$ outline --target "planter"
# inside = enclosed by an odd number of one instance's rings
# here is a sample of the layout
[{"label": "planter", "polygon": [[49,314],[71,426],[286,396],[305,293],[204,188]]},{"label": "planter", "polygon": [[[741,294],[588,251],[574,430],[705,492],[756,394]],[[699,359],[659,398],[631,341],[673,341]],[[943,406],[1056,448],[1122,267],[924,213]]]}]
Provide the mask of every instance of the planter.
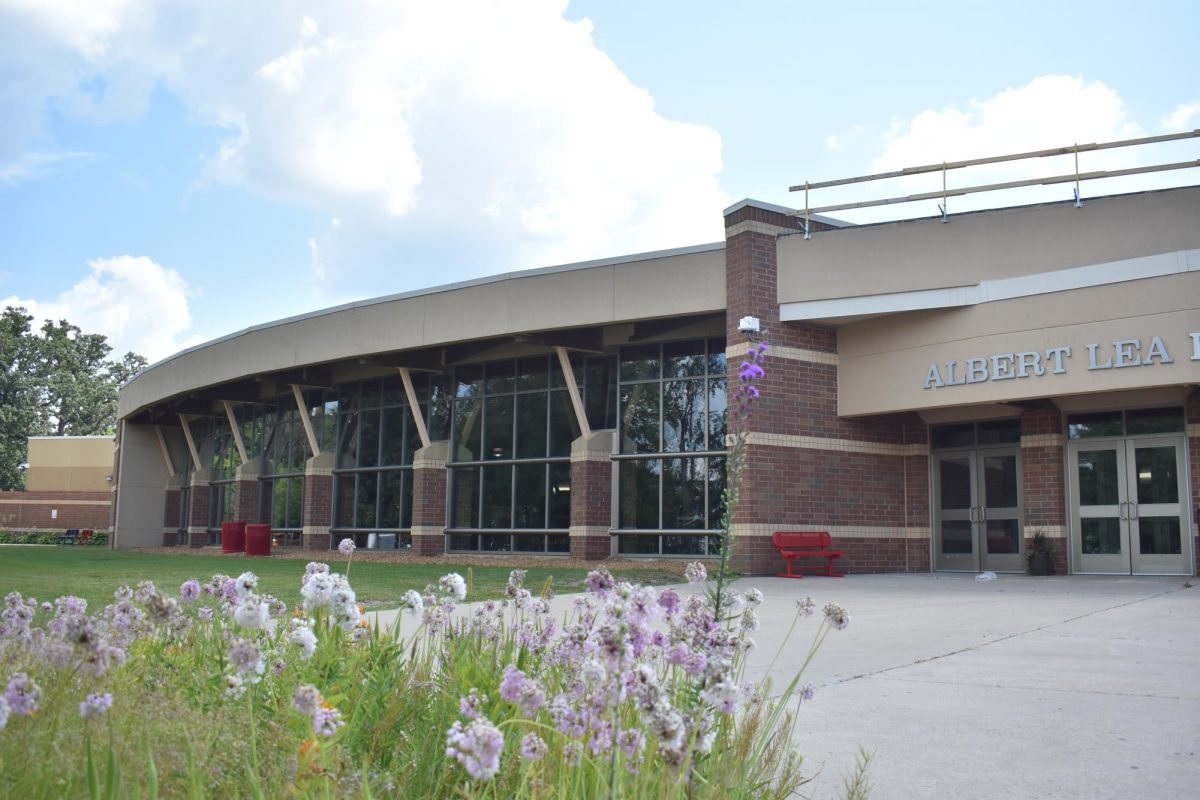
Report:
[{"label": "planter", "polygon": [[245,552],[247,556],[270,556],[272,543],[271,526],[266,524],[252,524],[246,526]]},{"label": "planter", "polygon": [[223,522],[221,525],[221,542],[222,552],[227,553],[239,553],[245,551],[245,544],[246,522]]},{"label": "planter", "polygon": [[1045,576],[1055,574],[1053,553],[1044,550],[1042,551],[1033,551],[1029,554],[1028,563],[1028,573],[1035,576]]}]

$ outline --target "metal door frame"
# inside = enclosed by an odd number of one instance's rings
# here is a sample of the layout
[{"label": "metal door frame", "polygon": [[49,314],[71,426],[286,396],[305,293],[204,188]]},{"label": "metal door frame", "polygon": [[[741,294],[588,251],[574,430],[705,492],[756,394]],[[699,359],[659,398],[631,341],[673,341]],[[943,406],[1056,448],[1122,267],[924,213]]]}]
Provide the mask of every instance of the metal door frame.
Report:
[{"label": "metal door frame", "polygon": [[[979,572],[985,568],[988,510],[986,502],[986,490],[983,483],[985,473],[983,460],[994,455],[1015,457],[1017,480],[1017,504],[1014,516],[1004,516],[999,518],[1016,520],[1019,545],[1015,563],[1006,569],[991,569],[998,572],[1024,572],[1024,509],[1022,452],[1019,444],[1001,444],[939,450],[931,454],[930,465],[932,567],[934,571],[951,572]],[[943,557],[941,550],[941,524],[945,519],[941,506],[940,461],[966,458],[969,463],[971,499],[968,510],[951,510],[952,517],[947,521],[969,521],[971,525],[972,552],[969,564],[958,566],[938,566]]]}]

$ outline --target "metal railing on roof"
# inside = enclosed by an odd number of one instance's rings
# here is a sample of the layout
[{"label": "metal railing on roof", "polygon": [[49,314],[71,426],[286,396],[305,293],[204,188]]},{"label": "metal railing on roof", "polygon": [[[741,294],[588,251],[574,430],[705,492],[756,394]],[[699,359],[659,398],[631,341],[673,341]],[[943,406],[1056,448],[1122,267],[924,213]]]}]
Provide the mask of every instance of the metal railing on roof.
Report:
[{"label": "metal railing on roof", "polygon": [[[812,214],[906,203],[941,198],[939,208],[944,222],[948,220],[948,197],[1023,187],[1074,182],[1075,205],[1082,208],[1081,181],[1200,167],[1200,159],[1112,170],[1079,171],[1079,153],[1159,143],[1200,137],[1200,128],[1193,131],[1099,143],[1081,144],[1048,149],[905,168],[900,170],[842,179],[805,183],[789,187],[789,191],[805,191],[804,210],[792,212],[791,216],[804,216],[804,238],[810,238],[810,220]],[[951,170],[1005,162],[1074,154],[1075,172],[1047,177],[1001,182],[953,189],[947,187],[947,173]],[[810,207],[808,193],[812,190],[931,173],[942,172],[942,190],[865,201]]]}]

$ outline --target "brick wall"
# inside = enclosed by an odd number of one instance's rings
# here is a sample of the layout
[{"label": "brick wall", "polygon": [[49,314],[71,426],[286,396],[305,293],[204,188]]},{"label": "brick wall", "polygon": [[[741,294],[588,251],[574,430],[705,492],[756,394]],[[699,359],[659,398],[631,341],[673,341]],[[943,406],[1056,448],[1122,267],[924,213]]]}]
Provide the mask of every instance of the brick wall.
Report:
[{"label": "brick wall", "polygon": [[413,479],[412,549],[416,554],[432,556],[444,554],[446,549],[445,535],[447,508],[446,502],[447,482],[447,472],[446,463],[449,452],[449,442],[439,441],[419,450],[414,456]]},{"label": "brick wall", "polygon": [[[60,531],[73,528],[100,530],[109,528],[111,505],[111,495],[109,491],[95,492],[18,491],[2,491],[0,495],[0,529],[35,529],[51,531]],[[52,519],[51,511],[57,512]]]},{"label": "brick wall", "polygon": [[189,545],[194,548],[207,546],[208,540],[210,487],[207,482],[195,477],[195,472],[189,495],[189,504],[187,522],[187,532]]},{"label": "brick wall", "polygon": [[589,437],[580,437],[573,442],[570,471],[571,490],[570,517],[570,544],[572,556],[592,560],[605,559],[613,552],[611,539],[613,474],[611,454],[613,432],[600,430]]},{"label": "brick wall", "polygon": [[1055,574],[1068,574],[1067,498],[1065,476],[1065,439],[1061,412],[1048,404],[1045,408],[1025,410],[1021,416],[1021,472],[1025,541],[1027,548],[1034,533],[1041,532],[1048,537],[1054,554]]},{"label": "brick wall", "polygon": [[335,456],[328,453],[323,453],[309,459],[306,463],[304,481],[304,495],[302,509],[302,547],[307,550],[326,551],[330,549],[333,506],[334,478],[332,471]]}]

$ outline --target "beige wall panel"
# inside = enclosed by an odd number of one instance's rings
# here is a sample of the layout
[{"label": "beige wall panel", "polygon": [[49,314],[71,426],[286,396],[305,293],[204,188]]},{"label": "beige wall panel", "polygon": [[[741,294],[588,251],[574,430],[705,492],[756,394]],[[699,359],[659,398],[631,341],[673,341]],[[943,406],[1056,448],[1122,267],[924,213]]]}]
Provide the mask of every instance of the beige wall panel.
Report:
[{"label": "beige wall panel", "polygon": [[31,465],[27,472],[25,487],[28,491],[106,492],[112,487],[107,478],[112,474],[112,466],[98,467],[79,466],[75,467],[35,467]]},{"label": "beige wall panel", "polygon": [[[1200,273],[1185,274],[985,304],[963,309],[891,316],[844,327],[839,332],[839,414],[856,415],[991,403],[1056,396],[1200,383],[1200,360],[1193,360],[1192,332],[1200,332]],[[1043,355],[1044,375],[924,389],[931,364],[937,364],[943,380],[948,380],[944,364],[952,360],[957,363],[956,376],[963,376],[966,358],[1034,350]],[[1097,360],[1101,364],[1112,355],[1114,339],[1141,339],[1143,357],[1154,335],[1162,338],[1173,363],[1156,363],[1150,366],[1090,370],[1088,344],[1098,343]],[[1053,363],[1045,355],[1047,348],[1071,346],[1071,357],[1064,357],[1065,374],[1052,374]]]},{"label": "beige wall panel", "polygon": [[121,548],[159,546],[162,542],[162,530],[165,507],[165,489],[168,478],[153,426],[124,424],[117,499],[116,534],[113,546]]},{"label": "beige wall panel", "polygon": [[120,394],[118,415],[123,418],[154,402],[203,387],[267,372],[370,354],[546,329],[608,323],[638,318],[721,310],[724,306],[724,249],[716,247],[697,252],[514,277],[421,295],[348,307],[251,331],[178,355],[151,368],[132,381]]},{"label": "beige wall panel", "polygon": [[70,437],[31,437],[28,441],[28,461],[31,467],[111,466],[114,447],[114,439],[108,436],[86,437]]},{"label": "beige wall panel", "polygon": [[1082,210],[1069,203],[963,214],[943,224],[940,219],[913,220],[817,233],[808,242],[798,235],[780,238],[778,248],[779,267],[778,296],[781,303],[974,285],[984,280],[1014,277],[1200,247],[1200,188],[1186,188],[1152,193],[1086,200]]}]

